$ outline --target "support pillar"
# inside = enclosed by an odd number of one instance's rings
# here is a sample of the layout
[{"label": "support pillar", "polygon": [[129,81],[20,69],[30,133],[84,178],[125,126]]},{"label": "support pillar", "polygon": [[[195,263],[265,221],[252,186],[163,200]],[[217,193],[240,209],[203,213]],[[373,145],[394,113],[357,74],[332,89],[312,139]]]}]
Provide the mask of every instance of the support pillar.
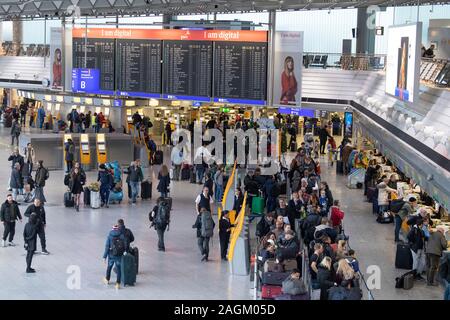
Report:
[{"label": "support pillar", "polygon": [[13,35],[12,39],[14,51],[16,54],[17,56],[20,52],[20,48],[22,43],[23,37],[23,22],[20,20],[13,20]]},{"label": "support pillar", "polygon": [[[367,8],[363,7],[357,9],[357,21],[356,44],[356,53],[369,54],[374,54],[375,50],[375,29],[369,29],[367,26],[367,22],[369,18],[369,15],[367,11]],[[369,13],[372,14],[372,12]]]}]

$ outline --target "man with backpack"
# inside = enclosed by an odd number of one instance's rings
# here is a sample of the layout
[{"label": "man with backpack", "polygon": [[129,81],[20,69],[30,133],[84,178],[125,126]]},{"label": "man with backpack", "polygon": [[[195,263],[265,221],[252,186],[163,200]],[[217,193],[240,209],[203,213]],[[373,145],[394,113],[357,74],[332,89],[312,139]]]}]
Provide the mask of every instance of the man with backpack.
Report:
[{"label": "man with backpack", "polygon": [[39,160],[35,175],[35,198],[40,200],[42,202],[40,203],[45,203],[46,199],[44,195],[44,190],[45,182],[49,177],[49,173],[48,169],[43,166],[43,160]]},{"label": "man with backpack", "polygon": [[165,252],[164,236],[164,232],[169,229],[170,217],[170,210],[168,202],[162,197],[158,197],[157,204],[149,214],[149,219],[151,223],[152,223],[150,227],[154,226],[158,236],[158,250]]},{"label": "man with backpack", "polygon": [[106,275],[104,279],[104,283],[108,285],[111,277],[111,272],[114,266],[117,274],[117,277],[115,286],[116,290],[120,288],[121,278],[121,259],[125,252],[128,245],[125,235],[120,231],[119,225],[115,224],[112,228],[107,237],[103,257],[104,262],[107,263]]},{"label": "man with backpack", "polygon": [[202,207],[200,210],[200,215],[198,215],[197,219],[193,227],[197,229],[198,246],[200,250],[202,257],[201,261],[208,261],[209,251],[209,239],[213,236],[213,232],[215,225],[211,214],[206,208]]},{"label": "man with backpack", "polygon": [[424,280],[421,274],[425,270],[426,260],[425,251],[424,253],[425,243],[426,239],[424,231],[422,229],[423,221],[420,217],[413,226],[407,236],[408,241],[410,248],[413,260],[413,271],[415,271],[414,277],[418,280]]},{"label": "man with backpack", "polygon": [[134,242],[135,239],[133,234],[131,230],[127,228],[126,227],[123,219],[118,219],[118,221],[117,223],[121,232],[125,237],[127,246],[125,250],[126,252],[130,252],[130,246],[132,242]]}]

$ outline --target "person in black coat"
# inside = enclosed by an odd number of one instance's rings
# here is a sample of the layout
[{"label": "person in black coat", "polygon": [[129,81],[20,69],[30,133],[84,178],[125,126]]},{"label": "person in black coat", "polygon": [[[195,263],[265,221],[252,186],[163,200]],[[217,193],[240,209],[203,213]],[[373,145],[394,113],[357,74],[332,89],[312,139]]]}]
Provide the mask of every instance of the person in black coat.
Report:
[{"label": "person in black coat", "polygon": [[319,133],[320,147],[320,154],[325,154],[325,149],[327,140],[330,136],[331,139],[331,135],[329,134],[327,129],[328,127],[326,124],[323,128],[319,129]]},{"label": "person in black coat", "polygon": [[35,213],[37,217],[37,223],[36,228],[37,228],[36,232],[40,239],[42,250],[42,254],[44,254],[48,255],[49,253],[46,249],[46,238],[45,234],[46,222],[46,215],[44,207],[39,199],[34,199],[34,203],[29,206],[26,210],[24,214],[25,217],[31,217],[32,214]]},{"label": "person in black coat", "polygon": [[32,259],[35,252],[37,248],[37,237],[39,226],[39,221],[38,217],[36,213],[32,213],[30,216],[29,221],[25,226],[23,234],[24,240],[24,247],[27,252],[26,258],[26,262],[27,266],[26,271],[28,273],[36,273],[35,269],[31,268]]},{"label": "person in black coat", "polygon": [[325,256],[318,267],[317,280],[319,284],[321,290],[320,295],[320,300],[328,300],[328,289],[329,289],[334,286],[338,285],[333,281],[332,276],[331,268],[332,262],[331,258]]},{"label": "person in black coat", "polygon": [[293,192],[292,195],[293,199],[289,200],[287,211],[287,214],[292,230],[296,231],[295,230],[295,220],[297,219],[301,219],[302,213],[302,212],[306,210],[304,201],[300,198],[298,192]]},{"label": "person in black coat", "polygon": [[274,213],[270,212],[263,217],[261,219],[258,223],[256,229],[256,237],[261,238],[271,231],[271,227],[274,225]]},{"label": "person in black coat", "polygon": [[162,198],[166,198],[168,195],[170,183],[170,178],[169,171],[166,165],[163,165],[159,173],[158,174],[158,178],[159,182],[157,188],[157,189],[160,193]]},{"label": "person in black coat", "polygon": [[2,246],[6,248],[6,241],[9,235],[8,244],[10,246],[15,246],[13,239],[15,234],[15,230],[16,220],[20,220],[22,223],[22,218],[17,202],[13,200],[12,194],[8,194],[7,199],[2,205],[0,211],[0,220],[4,226],[4,232],[2,242]]},{"label": "person in black coat", "polygon": [[69,187],[71,193],[73,194],[74,198],[74,206],[77,212],[78,210],[79,212],[80,196],[83,190],[83,186],[85,182],[84,178],[81,173],[79,169],[80,168],[74,168],[73,172],[70,174]]},{"label": "person in black coat", "polygon": [[229,211],[225,210],[222,213],[222,214],[221,218],[219,222],[219,235],[221,252],[221,256],[222,260],[227,260],[227,254],[230,237],[231,233],[231,228],[235,226],[234,225],[230,223],[229,216]]},{"label": "person in black coat", "polygon": [[244,196],[241,189],[239,187],[237,190],[236,188],[234,200],[233,210],[236,211],[236,217],[240,212],[243,204],[244,198]]},{"label": "person in black coat", "polygon": [[213,190],[214,186],[214,182],[212,178],[211,177],[210,173],[208,173],[205,180],[204,187],[208,187],[208,196],[214,198],[214,194]]}]

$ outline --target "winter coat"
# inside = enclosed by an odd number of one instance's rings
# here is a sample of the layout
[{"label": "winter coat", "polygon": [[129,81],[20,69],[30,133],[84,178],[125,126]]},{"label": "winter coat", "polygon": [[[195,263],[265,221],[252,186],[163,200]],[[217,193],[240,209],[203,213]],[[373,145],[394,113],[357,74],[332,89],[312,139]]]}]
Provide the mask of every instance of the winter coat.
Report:
[{"label": "winter coat", "polygon": [[21,132],[21,127],[19,123],[15,121],[14,121],[12,125],[10,133],[11,133],[11,136],[19,136]]},{"label": "winter coat", "polygon": [[159,184],[158,182],[157,190],[160,192],[168,192],[170,183],[170,175],[162,176],[160,172],[158,175]]},{"label": "winter coat", "polygon": [[112,186],[113,181],[113,177],[112,176],[108,171],[104,170],[98,172],[98,177],[97,181],[100,181],[101,186]]},{"label": "winter coat", "polygon": [[36,224],[31,224],[33,223],[29,222],[25,224],[23,235],[24,239],[25,247],[27,251],[36,251],[37,247],[36,243],[38,230],[39,230],[39,226],[36,222]]},{"label": "winter coat", "polygon": [[0,221],[3,222],[15,222],[15,221],[20,219],[21,221],[22,217],[20,211],[20,210],[16,201],[11,202],[10,204],[7,200],[1,205],[0,214]]},{"label": "winter coat", "polygon": [[13,189],[19,189],[23,188],[23,182],[22,175],[20,170],[13,169],[11,175],[10,183],[10,187]]},{"label": "winter coat", "polygon": [[140,167],[130,166],[128,169],[128,173],[127,182],[141,182],[143,179],[143,175],[142,170]]},{"label": "winter coat", "polygon": [[44,187],[45,185],[45,181],[49,178],[49,174],[48,169],[47,169],[43,167],[38,167],[40,168],[37,168],[35,176],[35,182],[37,186]]},{"label": "winter coat", "polygon": [[442,252],[447,249],[447,242],[445,236],[440,231],[436,231],[431,233],[426,245],[426,253],[428,254],[432,254],[440,256],[442,256]]},{"label": "winter coat", "polygon": [[26,210],[24,214],[25,217],[30,217],[32,213],[36,213],[38,221],[37,225],[39,226],[42,225],[46,225],[46,215],[44,207],[42,205],[38,207],[37,207],[33,204],[31,204]]},{"label": "winter coat", "polygon": [[318,267],[317,280],[320,286],[321,291],[320,295],[320,299],[323,300],[327,300],[328,294],[328,289],[334,286],[334,282],[332,280],[332,275],[331,271],[319,265]]},{"label": "winter coat", "polygon": [[344,213],[340,208],[336,206],[332,206],[331,209],[330,219],[332,223],[332,226],[335,227],[340,226],[344,217]]},{"label": "winter coat", "polygon": [[268,234],[271,230],[271,228],[274,223],[275,222],[269,223],[268,220],[267,221],[266,217],[262,217],[260,221],[258,223],[256,227],[256,236],[259,237],[263,237]]},{"label": "winter coat", "polygon": [[409,232],[407,236],[408,241],[410,245],[411,250],[412,250],[417,253],[418,250],[422,250],[424,248],[425,240],[425,235],[422,229],[417,227],[417,225],[414,225]]},{"label": "winter coat", "polygon": [[81,173],[76,175],[72,175],[70,176],[69,185],[70,192],[74,194],[81,194],[81,193],[83,190],[83,186],[84,182],[82,179]]},{"label": "winter coat", "polygon": [[27,148],[29,147],[25,148],[25,156],[27,160],[27,162],[35,163],[35,152],[34,148]]},{"label": "winter coat", "polygon": [[130,247],[125,236],[122,232],[121,230],[111,230],[108,235],[106,240],[104,252],[103,257],[103,259],[110,258],[119,258],[114,256],[113,257],[111,250],[114,236],[115,237],[119,237],[124,241],[125,247],[126,248]]},{"label": "winter coat", "polygon": [[24,158],[20,154],[16,156],[14,155],[9,156],[8,161],[11,161],[12,163],[11,168],[14,169],[14,167],[15,163],[19,163],[21,168],[23,167],[24,163]]}]

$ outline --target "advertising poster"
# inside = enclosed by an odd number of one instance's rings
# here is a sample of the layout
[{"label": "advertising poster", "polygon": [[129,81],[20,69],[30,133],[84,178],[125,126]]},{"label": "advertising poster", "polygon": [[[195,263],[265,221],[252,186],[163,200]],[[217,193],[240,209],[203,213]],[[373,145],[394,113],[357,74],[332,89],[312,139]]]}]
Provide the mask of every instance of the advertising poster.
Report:
[{"label": "advertising poster", "polygon": [[347,137],[352,137],[353,133],[353,113],[349,112],[345,112],[344,119],[344,135]]},{"label": "advertising poster", "polygon": [[63,90],[63,65],[62,61],[63,57],[62,50],[62,28],[57,27],[51,28],[50,41],[50,85],[51,89],[60,91]]},{"label": "advertising poster", "polygon": [[419,87],[419,74],[421,50],[420,50],[422,23],[420,22],[414,24],[398,26],[390,26],[388,32],[388,50],[386,74],[386,93],[390,94],[403,101],[413,102],[418,97]]},{"label": "advertising poster", "polygon": [[273,98],[272,105],[287,105],[300,106],[301,104],[302,67],[303,51],[303,32],[287,32],[282,31],[276,32],[274,41],[275,49],[275,53],[273,61],[274,65],[273,84]]}]

